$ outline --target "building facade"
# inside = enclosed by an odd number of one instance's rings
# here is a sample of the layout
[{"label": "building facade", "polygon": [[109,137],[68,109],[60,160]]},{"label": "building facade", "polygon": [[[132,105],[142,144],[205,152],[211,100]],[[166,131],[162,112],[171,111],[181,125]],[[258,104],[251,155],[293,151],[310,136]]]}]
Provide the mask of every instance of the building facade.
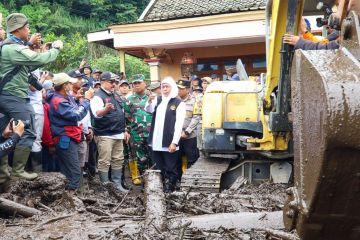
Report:
[{"label": "building facade", "polygon": [[201,77],[208,76],[214,73],[225,77],[225,69],[234,67],[238,58],[241,59],[249,75],[257,75],[266,71],[265,22],[265,16],[266,0],[225,0],[221,1],[211,0],[152,0],[139,18],[137,22],[128,24],[115,24],[110,26],[105,30],[88,34],[88,41],[105,45],[118,50],[120,55],[120,65],[121,71],[125,71],[125,53],[144,59],[150,66],[151,81],[159,81],[166,76],[170,75],[176,79],[194,74]]}]

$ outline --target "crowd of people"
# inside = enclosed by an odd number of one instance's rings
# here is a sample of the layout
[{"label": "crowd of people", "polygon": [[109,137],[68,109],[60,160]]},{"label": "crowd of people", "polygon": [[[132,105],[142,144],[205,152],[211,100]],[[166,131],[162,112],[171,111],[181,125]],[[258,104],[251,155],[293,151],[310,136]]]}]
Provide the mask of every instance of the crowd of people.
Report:
[{"label": "crowd of people", "polygon": [[82,61],[78,68],[65,73],[56,73],[40,70],[42,66],[55,60],[64,45],[60,40],[41,46],[41,35],[35,34],[29,38],[30,32],[26,15],[15,13],[7,16],[7,38],[1,43],[0,92],[0,114],[1,129],[5,129],[2,138],[8,138],[1,146],[0,181],[1,190],[5,190],[11,176],[32,180],[37,178],[39,172],[54,172],[59,171],[66,176],[68,183],[65,189],[72,194],[82,190],[84,176],[91,178],[98,176],[102,183],[113,182],[119,191],[127,192],[131,186],[125,181],[124,172],[128,166],[133,185],[142,185],[142,176],[146,169],[160,169],[164,178],[165,191],[170,192],[180,185],[182,172],[193,165],[200,156],[201,140],[201,109],[202,93],[212,81],[220,80],[218,76],[201,78],[194,76],[176,81],[172,77],[167,77],[161,81],[147,85],[143,74],[138,74],[132,77],[132,82],[127,81],[124,73],[117,74],[92,68],[86,61]]},{"label": "crowd of people", "polygon": [[[160,169],[164,179],[165,191],[170,192],[175,190],[179,185],[183,171],[192,166],[200,158],[202,146],[201,136],[202,114],[201,110],[203,94],[209,84],[220,79],[216,74],[201,78],[194,76],[175,81],[172,77],[167,77],[158,82],[147,85],[142,74],[134,75],[130,84],[124,73],[117,74],[93,68],[83,60],[78,68],[66,73],[55,73],[39,70],[45,65],[55,60],[63,47],[62,41],[58,40],[51,43],[42,44],[40,34],[33,34],[30,38],[30,30],[28,20],[24,14],[14,13],[6,18],[7,32],[0,28],[1,53],[0,74],[0,128],[2,132],[0,142],[0,191],[4,191],[11,176],[32,180],[36,178],[41,171],[48,172],[59,171],[65,175],[68,180],[67,189],[70,194],[82,189],[84,175],[93,178],[97,175],[102,183],[112,181],[121,192],[128,192],[129,186],[124,180],[124,170],[128,167],[131,175],[132,183],[136,185],[142,185],[142,176],[146,169],[155,168]],[[338,33],[334,31],[326,38],[319,38],[311,34],[311,26],[307,20],[303,19],[298,36],[285,35],[284,42],[301,49],[334,49],[339,47]],[[235,69],[227,69],[227,80],[240,80]]]}]

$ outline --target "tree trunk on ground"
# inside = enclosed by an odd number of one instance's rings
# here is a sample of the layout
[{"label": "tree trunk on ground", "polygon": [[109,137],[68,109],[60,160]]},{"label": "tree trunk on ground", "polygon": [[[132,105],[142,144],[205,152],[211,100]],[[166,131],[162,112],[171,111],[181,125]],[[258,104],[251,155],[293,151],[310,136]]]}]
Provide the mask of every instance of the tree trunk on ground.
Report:
[{"label": "tree trunk on ground", "polygon": [[145,224],[149,229],[155,228],[156,231],[162,231],[165,229],[166,219],[166,208],[165,195],[163,191],[163,186],[161,174],[159,170],[147,170],[145,174],[145,203],[146,209],[145,220]]},{"label": "tree trunk on ground", "polygon": [[177,226],[182,225],[188,222],[192,222],[191,223],[190,227],[206,230],[217,229],[220,227],[223,227],[229,229],[245,230],[254,229],[261,229],[265,228],[278,229],[283,229],[284,227],[282,217],[282,211],[278,211],[274,212],[263,212],[253,213],[249,212],[229,213],[209,214],[190,217],[172,219],[168,225],[170,229],[177,228]]},{"label": "tree trunk on ground", "polygon": [[9,200],[4,198],[0,198],[0,210],[1,210],[8,213],[12,215],[15,214],[15,213],[25,217],[30,217],[34,215],[41,214],[42,212],[36,209],[32,208],[26,206]]}]

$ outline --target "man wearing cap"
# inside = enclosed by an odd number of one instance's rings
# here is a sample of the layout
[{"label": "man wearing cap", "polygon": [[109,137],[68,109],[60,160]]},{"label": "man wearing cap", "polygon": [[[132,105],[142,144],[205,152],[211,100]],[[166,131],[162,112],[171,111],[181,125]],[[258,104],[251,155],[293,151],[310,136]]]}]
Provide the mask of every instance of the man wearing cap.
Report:
[{"label": "man wearing cap", "polygon": [[54,92],[48,92],[47,101],[50,105],[49,113],[49,117],[51,125],[51,132],[55,141],[56,151],[60,164],[60,171],[66,176],[69,181],[68,185],[66,187],[70,193],[74,193],[80,186],[80,177],[81,177],[79,157],[78,151],[82,136],[82,131],[83,125],[78,123],[87,115],[90,104],[90,100],[93,95],[93,91],[89,90],[84,93],[84,98],[79,99],[79,104],[77,104],[75,98],[70,95],[69,93],[71,89],[71,85],[79,81],[71,77],[65,73],[54,74],[53,82],[54,84]]},{"label": "man wearing cap", "polygon": [[[177,84],[179,91],[179,97],[181,101],[185,103],[186,109],[186,115],[180,140],[179,144],[180,148],[180,155],[182,159],[183,167],[182,166],[183,171],[188,167],[194,164],[199,157],[199,152],[197,148],[196,140],[197,132],[196,130],[199,123],[199,116],[193,114],[194,110],[195,98],[190,95],[190,90],[191,82],[187,80],[179,80]],[[182,157],[186,157],[188,162],[188,166],[186,168],[186,160]],[[181,173],[181,168],[179,165],[179,173]],[[181,175],[179,179],[181,179]]]},{"label": "man wearing cap", "polygon": [[80,66],[79,71],[84,75],[83,78],[88,82],[89,86],[93,87],[94,83],[95,80],[93,79],[92,75],[93,71],[90,65],[91,64],[86,64],[86,60],[83,60],[80,64]]},{"label": "man wearing cap", "polygon": [[191,86],[190,90],[192,91],[195,86],[201,86],[201,80],[197,75],[193,75],[191,78]]},{"label": "man wearing cap", "polygon": [[129,134],[126,132],[125,125],[125,117],[121,97],[115,92],[115,80],[111,79],[111,72],[105,72],[100,75],[101,85],[100,89],[96,92],[94,97],[91,102],[91,110],[94,117],[94,123],[93,127],[99,154],[98,166],[100,181],[103,183],[109,182],[109,168],[111,165],[111,177],[117,188],[119,190],[123,192],[127,192],[122,183],[122,168],[124,159],[123,150],[123,141],[127,142],[129,138]]},{"label": "man wearing cap", "polygon": [[[18,13],[13,13],[7,17],[7,32],[10,36],[3,41],[1,51],[0,80],[0,112],[6,116],[4,121],[8,121],[12,118],[16,120],[22,120],[27,126],[25,131],[21,139],[14,152],[12,175],[18,177],[22,177],[30,180],[37,177],[37,173],[28,173],[23,170],[29,157],[31,148],[35,139],[35,135],[32,124],[33,120],[33,109],[29,103],[27,91],[28,89],[28,74],[41,66],[54,61],[63,47],[63,43],[59,40],[52,43],[52,48],[45,52],[39,53],[35,51],[31,50],[29,40],[30,29],[25,15]],[[4,179],[3,176],[8,177],[9,173],[0,167],[0,179]],[[40,35],[35,36],[37,44],[41,41]],[[2,184],[3,180],[0,180],[0,184]]]},{"label": "man wearing cap", "polygon": [[156,82],[149,85],[151,86],[148,87],[148,91],[149,89],[152,93],[158,95],[156,96],[161,96],[161,90],[160,86],[161,86],[160,82]]},{"label": "man wearing cap", "polygon": [[100,81],[100,76],[102,73],[102,71],[98,69],[94,69],[93,74],[92,72],[92,77],[94,80],[95,81]]},{"label": "man wearing cap", "polygon": [[120,80],[118,88],[118,91],[119,95],[120,95],[126,98],[128,95],[130,91],[130,83],[126,80]]},{"label": "man wearing cap", "polygon": [[146,104],[151,93],[146,89],[146,84],[144,80],[144,76],[139,74],[138,77],[133,80],[133,94],[128,97],[128,99],[130,102],[139,106],[131,116],[129,125],[130,129],[131,141],[131,148],[133,159],[129,161],[130,172],[133,180],[133,184],[141,184],[139,174],[143,174],[146,169],[150,168],[152,164],[151,157],[150,158],[151,152],[147,143],[151,125],[152,118],[152,114],[145,111],[144,108]]},{"label": "man wearing cap", "polygon": [[[84,170],[85,165],[88,161],[89,157],[89,141],[91,141],[93,136],[93,132],[91,124],[91,115],[89,110],[86,115],[79,123],[83,125],[81,140],[78,146],[79,154],[79,158],[81,170],[81,181],[80,183],[82,189],[83,185],[83,178],[82,178]],[[84,80],[85,75],[78,70],[73,70],[67,74],[78,81],[72,84],[72,89],[69,93],[75,98],[77,105],[79,102],[83,97],[83,93],[91,87],[89,83],[85,78]]]}]

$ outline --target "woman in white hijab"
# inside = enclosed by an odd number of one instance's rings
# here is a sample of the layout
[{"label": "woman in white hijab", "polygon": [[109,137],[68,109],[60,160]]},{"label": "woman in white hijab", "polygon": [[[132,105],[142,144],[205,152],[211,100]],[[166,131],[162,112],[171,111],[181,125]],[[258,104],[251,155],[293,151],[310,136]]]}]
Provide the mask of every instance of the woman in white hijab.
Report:
[{"label": "woman in white hijab", "polygon": [[151,129],[148,141],[153,151],[153,160],[156,164],[157,168],[161,170],[163,176],[165,181],[165,192],[170,192],[174,191],[178,176],[177,163],[179,160],[178,151],[179,149],[178,144],[181,136],[182,128],[186,114],[185,105],[181,100],[177,98],[178,94],[178,89],[176,84],[172,77],[165,77],[161,83],[161,92],[162,96],[154,97],[156,96],[150,96],[144,110],[153,114]]}]

